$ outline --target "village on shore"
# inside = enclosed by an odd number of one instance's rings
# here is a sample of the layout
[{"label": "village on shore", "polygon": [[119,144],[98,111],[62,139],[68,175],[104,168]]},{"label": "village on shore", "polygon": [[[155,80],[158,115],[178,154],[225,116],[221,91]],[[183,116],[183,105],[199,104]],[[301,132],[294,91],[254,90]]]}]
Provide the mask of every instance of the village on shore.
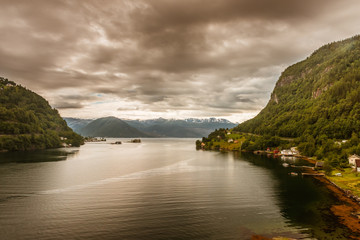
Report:
[{"label": "village on shore", "polygon": [[[106,138],[102,137],[85,137],[85,142],[94,142],[92,143],[101,142],[106,142],[107,140]],[[141,139],[137,138],[135,139],[131,139],[126,142],[130,143],[141,143]],[[118,145],[123,144],[121,143],[123,142],[118,140],[114,142],[110,142],[110,144],[114,144]]]},{"label": "village on shore", "polygon": [[[265,147],[265,150],[254,150],[250,148],[244,148],[244,144],[247,140],[248,136],[253,134],[246,134],[235,132],[231,130],[226,130],[224,131],[216,131],[207,138],[196,141],[196,149],[201,150],[229,151],[250,152],[255,154],[266,155],[270,157],[279,158],[283,159],[282,166],[287,168],[292,169],[289,174],[292,176],[304,176],[323,177],[347,196],[360,204],[360,156],[353,154],[348,156],[348,163],[346,168],[329,168],[325,162],[314,157],[310,157],[302,155],[298,148],[289,144],[287,144],[280,146]],[[290,158],[295,159],[305,159],[311,166],[298,166],[286,160]],[[360,217],[360,212],[356,212],[355,215]],[[337,144],[342,144],[348,140],[344,140]],[[284,139],[287,141],[291,141],[291,139]]]}]

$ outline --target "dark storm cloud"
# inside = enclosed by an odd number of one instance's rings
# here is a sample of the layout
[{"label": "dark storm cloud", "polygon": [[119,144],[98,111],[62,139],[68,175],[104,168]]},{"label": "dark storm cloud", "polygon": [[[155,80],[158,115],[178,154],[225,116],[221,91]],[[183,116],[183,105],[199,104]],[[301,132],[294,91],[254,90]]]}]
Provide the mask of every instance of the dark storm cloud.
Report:
[{"label": "dark storm cloud", "polygon": [[128,111],[139,110],[139,107],[133,106],[129,107],[120,107],[116,110],[121,111]]},{"label": "dark storm cloud", "polygon": [[99,96],[91,94],[68,94],[64,95],[62,94],[58,94],[58,95],[52,98],[54,107],[60,109],[77,109],[84,108],[84,106],[85,102],[99,101]]},{"label": "dark storm cloud", "polygon": [[58,109],[80,109],[84,107],[81,103],[75,102],[71,102],[68,101],[64,102],[56,102],[54,103],[54,107]]},{"label": "dark storm cloud", "polygon": [[358,1],[312,0],[256,0],[184,0],[180,1],[160,0],[68,1],[10,1],[2,0],[0,4],[2,11],[0,18],[0,68],[3,75],[45,95],[53,106],[64,109],[82,108],[98,100],[95,94],[103,94],[106,101],[122,100],[142,106],[115,107],[120,111],[143,110],[158,112],[168,112],[174,110],[186,110],[215,116],[258,111],[265,105],[276,80],[285,67],[305,57],[323,44],[348,37],[360,32],[358,24],[360,5]]}]

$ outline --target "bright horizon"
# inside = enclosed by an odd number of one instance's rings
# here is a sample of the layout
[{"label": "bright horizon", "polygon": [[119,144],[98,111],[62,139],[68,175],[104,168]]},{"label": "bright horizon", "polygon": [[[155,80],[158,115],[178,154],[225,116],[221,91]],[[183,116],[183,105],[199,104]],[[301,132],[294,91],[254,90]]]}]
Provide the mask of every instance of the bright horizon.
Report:
[{"label": "bright horizon", "polygon": [[223,118],[235,122],[242,122],[255,116],[267,103],[277,80],[285,68],[307,57],[322,45],[360,34],[360,1],[352,0],[339,2],[334,0],[305,1],[297,2],[284,0],[268,1],[233,0],[197,1],[134,0],[115,0],[106,2],[88,1],[2,1],[0,5],[3,11],[0,17],[0,27],[2,31],[0,51],[2,76],[22,85],[46,98],[53,107],[57,108],[63,117],[94,118],[113,116],[124,119],[152,119],[161,117],[168,119],[203,118]]}]

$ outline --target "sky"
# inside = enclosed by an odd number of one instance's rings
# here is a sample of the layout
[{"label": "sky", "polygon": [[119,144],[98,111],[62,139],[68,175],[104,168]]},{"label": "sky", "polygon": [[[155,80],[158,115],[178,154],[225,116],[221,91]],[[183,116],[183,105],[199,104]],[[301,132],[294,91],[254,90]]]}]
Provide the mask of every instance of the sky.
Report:
[{"label": "sky", "polygon": [[180,0],[116,0],[96,1],[0,0],[0,75],[22,85],[46,98],[52,107],[57,108],[63,117],[94,118],[109,116],[130,119],[173,118],[225,118],[235,122],[241,122],[255,116],[267,103],[277,80],[285,68],[305,58],[322,45],[360,34],[360,1],[354,0]]}]

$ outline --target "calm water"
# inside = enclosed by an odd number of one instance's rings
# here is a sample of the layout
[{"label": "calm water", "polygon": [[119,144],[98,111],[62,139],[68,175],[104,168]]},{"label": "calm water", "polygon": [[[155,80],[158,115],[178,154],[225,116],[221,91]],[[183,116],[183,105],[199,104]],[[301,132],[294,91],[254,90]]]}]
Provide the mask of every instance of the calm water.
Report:
[{"label": "calm water", "polygon": [[281,164],[283,160],[251,155],[241,155],[234,153],[204,152],[195,150],[194,139],[143,139],[142,144],[126,143],[119,145],[108,144],[115,139],[103,143],[89,143],[78,149],[64,149],[26,153],[0,154],[0,239],[249,239],[256,234],[267,236],[284,236],[302,239],[346,239],[348,233],[338,224],[327,208],[334,200],[322,186],[308,178],[292,177],[288,176],[289,168],[284,168]]}]

